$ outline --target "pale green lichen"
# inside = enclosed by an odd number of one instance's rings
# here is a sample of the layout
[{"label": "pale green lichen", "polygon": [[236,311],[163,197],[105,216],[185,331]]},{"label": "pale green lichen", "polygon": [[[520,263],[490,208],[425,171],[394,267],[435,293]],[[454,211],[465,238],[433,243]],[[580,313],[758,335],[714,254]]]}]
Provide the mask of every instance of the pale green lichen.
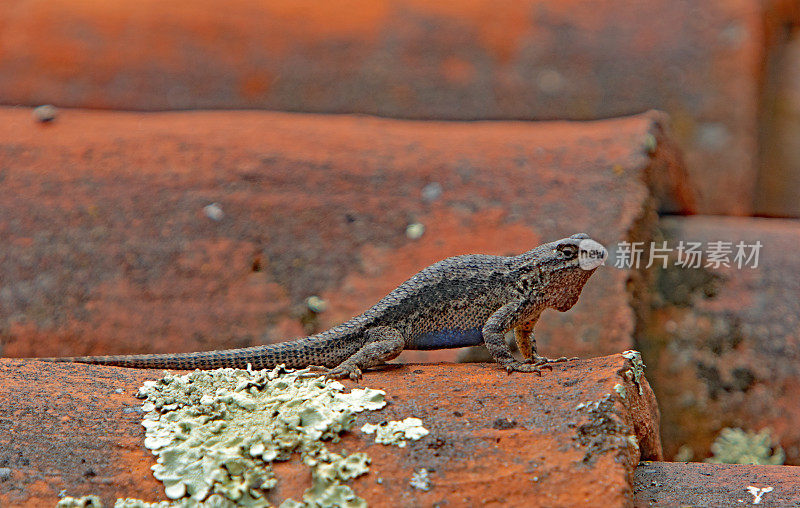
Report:
[{"label": "pale green lichen", "polygon": [[627,393],[624,385],[620,383],[616,383],[613,388],[616,393],[624,400],[626,399],[627,395]]},{"label": "pale green lichen", "polygon": [[685,444],[680,446],[673,458],[673,462],[691,462],[694,456],[694,451],[691,446]]},{"label": "pale green lichen", "polygon": [[401,421],[390,421],[379,424],[366,424],[362,426],[361,431],[366,434],[376,434],[375,441],[380,444],[395,445],[401,448],[405,447],[408,440],[418,440],[426,435],[430,432],[423,427],[422,421],[418,418],[409,417]]},{"label": "pale green lichen", "polygon": [[159,381],[146,382],[138,394],[145,399],[145,444],[158,458],[153,470],[155,477],[164,483],[167,496],[172,500],[210,501],[219,506],[269,506],[263,494],[277,483],[268,464],[274,460],[287,460],[296,450],[311,469],[313,483],[303,496],[304,506],[364,506],[364,502],[343,482],[367,472],[369,460],[363,453],[345,456],[329,452],[321,441],[326,440],[337,441],[340,433],[351,429],[358,411],[379,409],[385,405],[384,392],[370,389],[355,389],[346,394],[341,383],[306,377],[307,371],[288,372],[279,368],[258,371],[229,369],[197,371],[181,376],[167,375]]},{"label": "pale green lichen", "polygon": [[426,468],[422,468],[413,473],[409,483],[411,487],[419,490],[428,491],[432,486],[429,472]]},{"label": "pale green lichen", "polygon": [[583,463],[592,463],[597,455],[613,450],[632,448],[635,456],[639,456],[638,443],[635,435],[631,434],[631,429],[617,412],[614,407],[617,399],[609,392],[602,399],[578,404],[575,409],[586,415],[586,420],[578,426],[574,438],[585,451]]},{"label": "pale green lichen", "polygon": [[634,456],[638,456],[640,452],[640,449],[637,437],[635,434],[630,434],[626,436],[626,440],[630,448],[634,451]]},{"label": "pale green lichen", "polygon": [[[171,508],[177,506],[183,506],[184,504],[177,505],[167,501],[155,502],[151,503],[137,499],[129,498],[122,499],[117,499],[114,505],[114,508]],[[212,495],[205,503],[206,506],[226,506],[223,504],[212,505],[216,499],[211,499]],[[222,496],[218,495],[215,495],[220,502],[222,501]]]},{"label": "pale green lichen", "polygon": [[634,350],[629,350],[622,353],[622,356],[631,362],[631,368],[625,371],[624,374],[628,381],[633,381],[638,387],[639,395],[643,395],[643,390],[640,381],[644,374],[645,365],[642,360],[641,353]]},{"label": "pale green lichen", "polygon": [[103,505],[98,496],[94,495],[88,495],[77,498],[67,496],[60,499],[57,504],[57,508],[102,508]]},{"label": "pale green lichen", "polygon": [[783,465],[785,458],[785,454],[782,448],[778,444],[774,443],[769,429],[763,429],[760,433],[746,432],[739,428],[724,428],[711,446],[712,457],[705,459],[705,462],[716,463],[743,464],[772,465]]},{"label": "pale green lichen", "polygon": [[648,154],[654,154],[657,148],[657,141],[656,137],[652,134],[648,134],[645,136],[644,147]]},{"label": "pale green lichen", "polygon": [[[288,498],[281,504],[282,508],[305,507],[329,507],[362,508],[367,504],[343,483],[368,472],[370,460],[364,453],[342,454],[332,453],[324,445],[323,440],[338,441],[339,433],[352,429],[357,411],[380,409],[386,405],[385,392],[369,389],[354,389],[345,394],[342,383],[307,376],[308,369],[292,372],[279,367],[260,371],[228,369],[195,372],[180,376],[167,374],[160,380],[146,382],[138,394],[145,399],[145,444],[158,458],[153,470],[155,477],[164,483],[167,496],[173,500],[153,503],[131,498],[117,499],[114,508],[226,508],[240,506],[265,507],[270,505],[263,494],[277,484],[269,464],[274,460],[287,460],[296,451],[311,471],[312,487],[306,490],[300,502]],[[400,422],[399,433],[406,439],[418,439],[427,433],[419,419],[410,418]],[[64,498],[58,505],[64,508],[88,506],[98,508],[103,506],[95,495],[82,498]]]}]

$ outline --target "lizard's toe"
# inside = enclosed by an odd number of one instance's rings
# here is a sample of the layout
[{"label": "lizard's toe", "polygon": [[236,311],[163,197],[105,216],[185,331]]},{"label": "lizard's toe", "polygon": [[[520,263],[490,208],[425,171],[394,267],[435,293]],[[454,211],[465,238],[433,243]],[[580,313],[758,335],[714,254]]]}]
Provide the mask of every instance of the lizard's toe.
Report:
[{"label": "lizard's toe", "polygon": [[358,366],[354,365],[340,365],[332,369],[329,369],[326,375],[326,379],[340,379],[348,377],[354,381],[360,380],[362,376],[362,371]]},{"label": "lizard's toe", "polygon": [[337,369],[331,369],[325,374],[325,378],[328,380],[339,379],[346,377],[347,377],[348,374]]},{"label": "lizard's toe", "polygon": [[546,368],[552,370],[551,366],[547,364],[540,365],[515,361],[513,361],[505,365],[506,370],[509,375],[513,372],[530,372],[540,374],[538,375],[542,376],[541,369]]},{"label": "lizard's toe", "polygon": [[303,369],[304,372],[299,373],[297,377],[303,378],[307,378],[318,377],[322,375],[326,375],[326,377],[331,373],[331,369],[323,366],[313,365],[309,365]]},{"label": "lizard's toe", "polygon": [[349,375],[350,379],[357,382],[358,381],[362,378],[362,372],[358,367],[354,367],[349,373]]},{"label": "lizard's toe", "polygon": [[579,357],[560,357],[556,359],[552,359],[542,356],[537,355],[531,359],[533,364],[542,366],[554,363],[559,363],[572,361],[579,360]]},{"label": "lizard's toe", "polygon": [[560,357],[556,359],[552,359],[547,363],[556,363],[573,361],[581,359],[578,357]]}]

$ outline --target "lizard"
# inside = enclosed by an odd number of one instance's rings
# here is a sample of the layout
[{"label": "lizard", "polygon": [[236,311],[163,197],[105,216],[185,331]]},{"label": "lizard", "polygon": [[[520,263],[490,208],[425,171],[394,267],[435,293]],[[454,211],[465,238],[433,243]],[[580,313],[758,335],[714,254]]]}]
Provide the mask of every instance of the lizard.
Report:
[{"label": "lizard", "polygon": [[[563,239],[541,245],[520,255],[504,256],[474,254],[451,257],[424,268],[360,315],[320,333],[292,341],[237,349],[171,354],[152,354],[40,358],[45,361],[72,362],[139,368],[159,368],[189,370],[234,367],[272,368],[282,363],[288,368],[312,367],[332,378],[360,379],[364,370],[381,365],[398,356],[404,349],[415,350],[444,349],[484,344],[495,360],[510,373],[517,371],[541,373],[542,368],[552,368],[551,364],[571,360],[565,357],[551,359],[538,354],[533,329],[542,312],[549,307],[564,313],[575,305],[586,282],[607,256],[606,250],[586,234],[580,233]],[[513,356],[503,335],[513,329],[517,345],[525,360],[519,361]],[[582,262],[588,252],[586,245],[600,261],[589,266]]]}]

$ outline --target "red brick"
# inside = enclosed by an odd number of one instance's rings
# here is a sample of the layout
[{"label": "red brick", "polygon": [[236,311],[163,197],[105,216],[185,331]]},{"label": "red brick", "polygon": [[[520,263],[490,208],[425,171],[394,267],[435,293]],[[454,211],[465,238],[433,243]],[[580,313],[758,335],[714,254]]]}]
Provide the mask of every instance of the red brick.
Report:
[{"label": "red brick", "polygon": [[663,226],[673,248],[680,241],[699,241],[706,247],[711,241],[762,242],[758,268],[731,268],[662,271],[653,299],[657,304],[639,342],[662,411],[664,444],[667,457],[673,457],[683,444],[693,449],[695,461],[708,456],[710,445],[723,427],[739,427],[755,432],[769,426],[786,453],[788,464],[800,465],[800,407],[797,403],[800,392],[800,284],[798,277],[800,266],[797,250],[800,245],[800,222],[791,220],[694,217],[664,219]]},{"label": "red brick", "polygon": [[[543,375],[508,375],[494,364],[409,365],[365,374],[362,385],[385,390],[391,403],[381,411],[359,414],[356,425],[417,415],[431,434],[401,450],[377,444],[359,432],[346,433],[340,443],[330,448],[365,452],[372,458],[371,473],[353,481],[353,489],[373,506],[424,505],[447,502],[457,505],[556,506],[594,505],[630,507],[633,499],[631,481],[638,460],[661,460],[658,436],[658,408],[645,378],[641,378],[642,396],[637,385],[619,374],[631,365],[619,355],[564,364]],[[12,506],[52,506],[62,488],[69,495],[99,494],[107,502],[120,495],[153,500],[165,498],[160,486],[147,471],[155,458],[144,448],[140,413],[131,410],[141,403],[131,395],[144,380],[159,378],[160,372],[0,359],[0,462],[13,471],[10,479],[0,483],[0,504]],[[579,430],[593,427],[586,412],[575,409],[581,403],[597,401],[611,394],[612,404],[603,415],[620,428],[594,434],[596,447],[580,444]],[[308,470],[295,459],[291,464],[277,464],[278,497],[298,497],[310,483]],[[431,491],[411,490],[407,485],[411,472],[422,468],[433,469]],[[640,449],[619,445],[628,434],[636,437]],[[512,428],[498,429],[494,422],[501,418],[517,423]],[[627,400],[621,400],[613,389],[619,382],[626,388]]]},{"label": "red brick", "polygon": [[800,467],[786,466],[744,465],[690,463],[645,462],[636,467],[634,484],[635,506],[639,507],[664,506],[753,506],[755,498],[747,489],[748,485],[760,489],[772,487],[773,490],[762,494],[758,505],[765,508],[795,506],[800,495]]},{"label": "red brick", "polygon": [[686,150],[702,213],[752,214],[755,185],[759,96],[765,56],[772,50],[770,34],[800,20],[793,0],[762,2],[758,0],[687,2],[660,0],[614,2],[538,0],[435,2],[400,0],[391,3],[354,0],[339,2],[232,0],[221,10],[215,0],[160,0],[85,2],[70,0],[7,0],[0,16],[0,87],[3,104],[33,106],[45,103],[74,107],[129,109],[259,108],[313,112],[362,113],[418,119],[592,119],[628,115],[658,107],[672,114],[678,143]]},{"label": "red brick", "polygon": [[[0,109],[0,235],[5,241],[0,247],[0,333],[4,356],[57,356],[83,354],[181,351],[254,345],[303,335],[303,300],[316,293],[331,303],[312,328],[326,328],[360,313],[418,270],[445,257],[467,253],[512,254],[583,230],[606,244],[636,237],[649,238],[653,217],[651,186],[683,174],[657,113],[600,122],[466,123],[414,122],[355,117],[246,112],[171,113],[154,114],[63,111],[53,124],[37,124],[26,109]],[[537,330],[543,354],[596,355],[622,351],[633,347],[634,310],[629,304],[628,279],[637,277],[634,272],[604,268],[594,275],[577,306],[567,313],[546,312]],[[416,221],[428,228],[420,240],[406,238],[405,228]],[[420,191],[433,182],[441,186],[442,195],[430,201]],[[218,202],[225,216],[212,221],[202,209]],[[454,359],[454,350],[425,358]]]}]

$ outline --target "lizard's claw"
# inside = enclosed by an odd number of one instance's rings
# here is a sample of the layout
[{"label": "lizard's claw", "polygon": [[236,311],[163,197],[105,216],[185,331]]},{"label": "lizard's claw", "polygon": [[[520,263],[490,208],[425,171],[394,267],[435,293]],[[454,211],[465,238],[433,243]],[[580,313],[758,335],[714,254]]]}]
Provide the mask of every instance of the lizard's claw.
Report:
[{"label": "lizard's claw", "polygon": [[552,370],[552,366],[548,364],[536,364],[526,363],[515,361],[513,361],[506,364],[505,365],[506,370],[509,375],[513,372],[531,372],[539,374],[541,376],[542,374],[541,369],[546,368]]}]

